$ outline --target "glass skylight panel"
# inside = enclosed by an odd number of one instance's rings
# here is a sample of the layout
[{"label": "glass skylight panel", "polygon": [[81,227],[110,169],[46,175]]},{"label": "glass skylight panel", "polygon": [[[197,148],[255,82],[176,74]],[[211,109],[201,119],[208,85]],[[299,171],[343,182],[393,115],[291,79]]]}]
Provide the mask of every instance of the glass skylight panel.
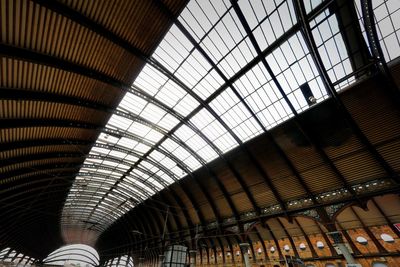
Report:
[{"label": "glass skylight panel", "polygon": [[158,125],[168,131],[172,129],[174,127],[179,123],[179,120],[171,114],[167,113],[158,123]]},{"label": "glass skylight panel", "polygon": [[211,66],[203,56],[195,48],[190,55],[185,60],[182,64],[176,71],[175,75],[187,85],[191,87],[195,86],[208,72],[211,68]]},{"label": "glass skylight panel", "polygon": [[[218,142],[217,147],[222,151],[226,151],[238,144],[236,142],[230,134],[227,134],[227,129],[224,128],[221,123],[216,120],[207,110],[203,109],[195,115],[190,121],[199,128],[200,131],[212,142],[222,137],[225,140],[222,142]],[[186,141],[190,147],[194,147],[197,152],[207,161],[215,158],[219,155],[199,136],[195,134],[190,140]]]},{"label": "glass skylight panel", "polygon": [[147,134],[151,129],[151,128],[138,122],[133,122],[127,130],[127,132],[131,133],[140,137],[145,137]]},{"label": "glass skylight panel", "polygon": [[115,150],[111,150],[113,151],[110,151],[109,155],[117,158],[123,159],[129,154],[119,151]]},{"label": "glass skylight panel", "polygon": [[105,148],[97,147],[93,147],[91,150],[90,154],[101,155],[107,155],[111,150]]},{"label": "glass skylight panel", "polygon": [[155,194],[157,191],[154,187],[154,185],[151,187],[150,188],[146,182],[138,181],[140,180],[135,180],[131,182],[146,191],[151,195]]},{"label": "glass skylight panel", "polygon": [[125,148],[129,149],[133,149],[138,143],[137,141],[130,139],[126,137],[122,137],[117,144]]},{"label": "glass skylight panel", "polygon": [[174,108],[177,112],[184,116],[186,116],[190,114],[193,110],[197,108],[199,104],[191,95],[187,94]]},{"label": "glass skylight panel", "polygon": [[[339,29],[337,18],[335,14],[328,14],[324,11],[317,19],[322,20],[316,26],[312,28],[312,31],[317,47],[325,68],[330,78],[333,83],[339,80],[347,75],[352,73],[353,71],[348,54],[342,35]],[[353,77],[338,86],[341,87],[355,81],[355,77]]]},{"label": "glass skylight panel", "polygon": [[161,153],[157,151],[153,151],[149,156],[150,158],[155,160],[155,161],[160,163],[161,165],[165,167],[178,177],[181,177],[186,174],[180,167],[178,167],[177,163],[173,160]]},{"label": "glass skylight panel", "polygon": [[193,88],[193,91],[198,95],[204,100],[208,98],[211,94],[221,87],[224,83],[224,81],[220,75],[213,69]]},{"label": "glass skylight panel", "polygon": [[151,103],[149,103],[143,110],[141,114],[140,115],[144,118],[154,123],[158,123],[161,119],[166,113],[165,111],[155,105]]},{"label": "glass skylight panel", "polygon": [[[400,3],[396,0],[388,0],[384,1],[372,1],[373,6],[378,37],[379,38],[381,47],[383,51],[386,62],[389,62],[396,58],[400,56]],[[357,7],[357,11],[360,23],[360,27],[362,28],[365,40],[367,39],[362,19],[361,2],[359,0],[355,1]]]},{"label": "glass skylight panel", "polygon": [[159,91],[156,95],[155,97],[171,108],[175,106],[177,102],[183,98],[186,94],[186,92],[178,85],[173,81],[172,80],[168,80],[168,81]]},{"label": "glass skylight panel", "polygon": [[135,84],[134,85],[145,91],[146,93],[151,95],[154,96],[158,91],[161,86],[164,85],[167,80],[167,77],[157,70],[148,64],[147,63],[133,83]]},{"label": "glass skylight panel", "polygon": [[[147,198],[148,197],[145,192],[144,194],[143,191],[144,190],[138,190],[137,186],[136,188],[132,183],[130,183],[123,181],[118,186],[123,188],[132,193],[129,195],[133,196],[131,195],[135,196],[138,201],[141,201]],[[126,179],[125,179],[123,180],[128,180]]]},{"label": "glass skylight panel", "polygon": [[116,144],[118,142],[119,138],[109,135],[110,134],[101,133],[98,138],[97,143],[108,144]]},{"label": "glass skylight panel", "polygon": [[[317,101],[327,97],[326,91],[322,84],[314,62],[305,44],[305,42],[301,34],[297,33],[267,56],[267,60],[276,77],[295,109],[299,112],[308,108],[306,100],[300,90],[300,84],[308,83]],[[285,111],[283,115],[289,115],[291,111]],[[282,107],[286,110],[286,105]]]},{"label": "glass skylight panel", "polygon": [[256,55],[254,48],[249,38],[247,36],[243,41],[238,44],[233,50],[222,59],[218,65],[222,70],[227,77],[230,78],[239,71],[253,59]]},{"label": "glass skylight panel", "polygon": [[164,188],[164,185],[163,185],[156,180],[156,179],[151,178],[147,180],[149,181],[148,182],[152,184],[160,190],[160,189]]},{"label": "glass skylight panel", "polygon": [[181,87],[171,80],[169,80],[164,87],[162,87],[156,97],[157,98],[171,108],[178,112],[180,115],[185,116],[198,106],[199,104],[195,99],[184,91]]},{"label": "glass skylight panel", "polygon": [[314,9],[320,4],[324,1],[322,0],[304,0],[304,3],[307,14],[308,13],[312,11]]},{"label": "glass skylight panel", "polygon": [[262,130],[250,113],[239,99],[229,87],[214,100],[210,104],[210,105],[227,125],[231,128],[238,137],[243,141],[247,140],[262,132]]},{"label": "glass skylight panel", "polygon": [[388,0],[386,1],[379,1],[373,2],[374,13],[377,24],[378,35],[380,42],[385,58],[388,62],[400,56],[400,5],[399,1],[393,0]]},{"label": "glass skylight panel", "polygon": [[124,110],[136,115],[140,114],[140,113],[147,104],[148,102],[145,100],[129,92],[127,92],[120,103],[117,109]]},{"label": "glass skylight panel", "polygon": [[[259,13],[258,14],[261,24],[255,28],[254,27],[253,33],[262,51],[265,49],[280,37],[296,23],[296,18],[293,5],[292,0],[288,0],[284,1],[277,5],[272,1],[268,1],[263,4],[264,9],[264,13],[263,15]],[[257,11],[261,13],[262,8]],[[249,11],[247,16],[251,16]]]},{"label": "glass skylight panel", "polygon": [[130,125],[131,125],[132,121],[126,118],[122,117],[118,115],[113,114],[107,124],[107,127],[115,128],[123,130],[127,130]]},{"label": "glass skylight panel", "polygon": [[[284,119],[292,115],[289,109],[283,99],[282,96],[273,82],[269,80],[269,74],[258,75],[262,73],[264,66],[260,64],[254,67],[233,84],[245,101],[257,116],[266,128],[268,129],[276,125]],[[278,111],[282,109],[284,105],[284,112],[280,114]],[[254,79],[254,72],[257,75],[258,79]]]},{"label": "glass skylight panel", "polygon": [[212,27],[226,11],[230,4],[228,0],[219,1],[205,0],[197,1],[199,0],[194,0],[189,2],[185,9],[182,12],[179,18],[179,20],[197,41],[200,41],[203,37]]},{"label": "glass skylight panel", "polygon": [[176,72],[175,71],[183,61],[189,54],[193,47],[193,46],[190,42],[178,28],[173,24],[169,31],[153,54],[154,58],[156,59],[172,72]]},{"label": "glass skylight panel", "polygon": [[194,156],[185,149],[168,137],[161,145],[161,146],[187,165],[191,170],[195,170],[196,169],[201,165],[199,161],[193,157]]}]

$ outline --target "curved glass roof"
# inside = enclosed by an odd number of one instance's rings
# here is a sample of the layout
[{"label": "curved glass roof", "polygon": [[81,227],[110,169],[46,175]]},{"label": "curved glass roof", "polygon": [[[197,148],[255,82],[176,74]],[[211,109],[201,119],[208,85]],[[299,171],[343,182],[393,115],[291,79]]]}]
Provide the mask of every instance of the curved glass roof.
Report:
[{"label": "curved glass roof", "polygon": [[60,248],[54,251],[48,255],[46,259],[43,260],[44,263],[53,266],[86,266],[84,267],[99,266],[99,255],[97,251],[93,248],[87,245],[83,244],[74,244],[72,245],[67,245]]},{"label": "curved glass roof", "polygon": [[[169,31],[122,100],[100,135],[85,161],[71,189],[63,210],[62,226],[79,225],[95,231],[102,231],[114,221],[138,204],[164,188],[239,145],[261,134],[310,107],[310,105],[300,87],[307,83],[312,93],[314,103],[323,101],[328,95],[304,37],[291,0],[264,1],[260,0],[239,0],[238,4],[256,42],[254,42],[229,1],[191,0]],[[312,33],[328,75],[337,91],[355,81],[350,57],[335,13],[321,1],[304,1]],[[398,7],[389,3],[387,18],[398,21],[395,17]],[[393,27],[391,34],[399,37],[399,27]],[[390,34],[381,35],[383,43],[388,42]],[[389,55],[389,60],[397,56]]]}]

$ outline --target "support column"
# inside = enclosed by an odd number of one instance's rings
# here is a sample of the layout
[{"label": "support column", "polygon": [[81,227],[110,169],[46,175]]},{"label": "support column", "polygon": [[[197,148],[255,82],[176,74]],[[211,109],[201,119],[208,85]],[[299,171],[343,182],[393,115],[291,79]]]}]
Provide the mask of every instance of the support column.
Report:
[{"label": "support column", "polygon": [[162,267],[164,262],[165,256],[166,255],[159,255],[158,259],[159,261],[159,267]]},{"label": "support column", "polygon": [[356,262],[353,256],[348,248],[344,242],[342,234],[339,232],[329,232],[331,233],[327,233],[333,238],[334,242],[334,245],[338,247],[345,259],[348,264],[356,264]]},{"label": "support column", "polygon": [[139,259],[139,267],[144,267],[144,259],[145,258],[141,257]]},{"label": "support column", "polygon": [[196,265],[196,255],[197,251],[195,250],[189,250],[189,255],[190,267],[195,267]]},{"label": "support column", "polygon": [[244,266],[247,267],[251,267],[250,260],[249,261],[249,256],[248,252],[250,245],[249,243],[240,243],[239,245],[241,249],[242,254],[244,261]]}]

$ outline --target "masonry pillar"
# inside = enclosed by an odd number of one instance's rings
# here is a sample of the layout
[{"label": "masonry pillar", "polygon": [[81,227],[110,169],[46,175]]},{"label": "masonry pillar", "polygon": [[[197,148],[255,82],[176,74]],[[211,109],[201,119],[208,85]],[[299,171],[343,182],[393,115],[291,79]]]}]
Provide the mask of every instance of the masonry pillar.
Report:
[{"label": "masonry pillar", "polygon": [[334,244],[334,245],[338,247],[345,259],[348,264],[356,264],[356,262],[353,256],[348,248],[344,242],[342,234],[339,232],[330,232],[332,233],[327,233],[333,238]]},{"label": "masonry pillar", "polygon": [[247,267],[251,267],[250,260],[249,261],[249,256],[248,252],[250,245],[249,243],[242,243],[238,245],[240,246],[244,261],[244,266]]},{"label": "masonry pillar", "polygon": [[190,267],[195,267],[196,265],[196,255],[197,251],[195,250],[189,250],[189,255]]},{"label": "masonry pillar", "polygon": [[159,261],[159,267],[162,267],[163,266],[164,258],[165,260],[165,255],[159,255],[159,259],[158,257]]}]

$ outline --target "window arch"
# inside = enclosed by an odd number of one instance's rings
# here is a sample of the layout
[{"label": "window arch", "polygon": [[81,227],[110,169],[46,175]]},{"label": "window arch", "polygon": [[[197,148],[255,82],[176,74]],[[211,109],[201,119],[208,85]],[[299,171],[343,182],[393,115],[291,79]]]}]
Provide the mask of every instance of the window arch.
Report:
[{"label": "window arch", "polygon": [[394,238],[390,235],[385,233],[381,234],[380,236],[382,240],[389,243],[393,243],[394,242]]},{"label": "window arch", "polygon": [[356,239],[357,242],[363,245],[367,245],[368,241],[365,237],[360,236],[359,235]]},{"label": "window arch", "polygon": [[60,248],[49,254],[49,255],[43,262],[47,264],[56,265],[64,265],[71,264],[69,265],[75,264],[74,265],[78,264],[82,266],[97,266],[99,263],[99,256],[96,250],[88,245],[80,244],[74,244],[72,245],[67,245]]}]

